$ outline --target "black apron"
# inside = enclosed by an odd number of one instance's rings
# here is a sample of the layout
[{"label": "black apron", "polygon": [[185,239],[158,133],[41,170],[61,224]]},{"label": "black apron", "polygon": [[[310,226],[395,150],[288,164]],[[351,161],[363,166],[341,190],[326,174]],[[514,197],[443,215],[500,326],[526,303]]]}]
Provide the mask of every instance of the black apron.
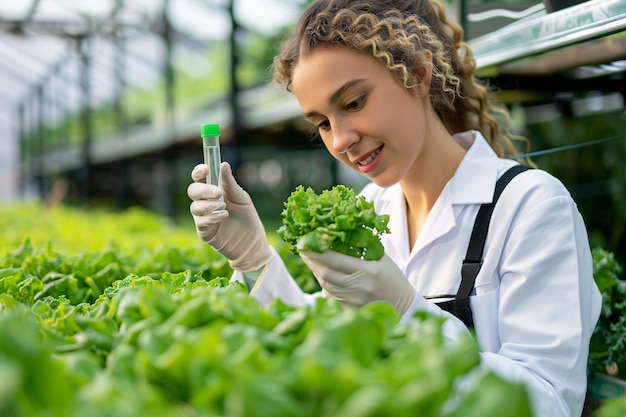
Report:
[{"label": "black apron", "polygon": [[457,293],[454,299],[437,303],[440,308],[454,315],[458,318],[470,329],[474,329],[474,324],[469,297],[474,288],[476,278],[482,265],[483,253],[485,242],[490,221],[495,205],[503,190],[513,177],[520,173],[530,168],[522,165],[517,165],[510,168],[500,177],[496,183],[492,202],[487,204],[482,204],[479,210],[474,224],[465,259],[463,261],[461,272],[461,282]]}]

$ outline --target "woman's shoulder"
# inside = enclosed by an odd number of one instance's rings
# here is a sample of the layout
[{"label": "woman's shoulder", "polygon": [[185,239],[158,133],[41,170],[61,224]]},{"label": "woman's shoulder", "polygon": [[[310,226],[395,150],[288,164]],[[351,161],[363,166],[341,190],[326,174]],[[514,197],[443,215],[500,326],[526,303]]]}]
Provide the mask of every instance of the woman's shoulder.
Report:
[{"label": "woman's shoulder", "polygon": [[514,177],[504,190],[496,206],[496,210],[501,214],[509,212],[513,215],[516,213],[538,213],[547,210],[549,211],[554,210],[561,211],[565,215],[573,210],[577,211],[577,205],[568,189],[561,180],[549,172],[540,168],[532,168]]},{"label": "woman's shoulder", "polygon": [[538,197],[555,197],[559,196],[572,198],[570,192],[561,180],[549,172],[540,168],[532,168],[518,175],[516,189],[525,194],[530,195],[535,195]]}]

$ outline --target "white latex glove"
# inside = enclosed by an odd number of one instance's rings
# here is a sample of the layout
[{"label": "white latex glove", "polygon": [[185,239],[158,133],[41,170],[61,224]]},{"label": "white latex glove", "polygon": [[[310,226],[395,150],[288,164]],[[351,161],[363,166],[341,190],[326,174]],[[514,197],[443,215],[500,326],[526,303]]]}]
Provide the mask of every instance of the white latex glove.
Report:
[{"label": "white latex glove", "polygon": [[237,183],[227,162],[222,162],[220,166],[223,192],[219,187],[206,183],[206,177],[208,173],[208,166],[204,164],[197,165],[193,170],[191,176],[195,182],[189,185],[187,192],[192,201],[190,211],[193,217],[198,235],[201,240],[209,244],[228,259],[232,268],[244,272],[258,270],[270,261],[272,256],[263,225],[248,193]]},{"label": "white latex glove", "polygon": [[393,261],[386,254],[378,261],[367,261],[330,250],[323,253],[309,252],[300,252],[300,257],[309,267],[315,276],[327,297],[335,299],[345,306],[358,307],[373,301],[380,300],[388,301],[393,305],[400,316],[404,314],[413,301],[416,293],[404,274]]}]

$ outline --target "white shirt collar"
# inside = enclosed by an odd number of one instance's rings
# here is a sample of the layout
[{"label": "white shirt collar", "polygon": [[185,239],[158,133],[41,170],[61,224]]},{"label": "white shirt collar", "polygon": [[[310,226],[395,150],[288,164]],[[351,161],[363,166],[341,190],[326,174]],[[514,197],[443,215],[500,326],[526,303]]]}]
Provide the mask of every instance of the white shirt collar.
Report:
[{"label": "white shirt collar", "polygon": [[[492,201],[493,193],[498,174],[500,160],[481,133],[477,131],[467,131],[452,136],[456,141],[468,150],[451,179],[447,183],[437,200],[425,225],[425,229],[416,243],[414,251],[427,244],[433,239],[444,234],[455,225],[455,211],[464,205],[488,203]],[[408,239],[406,225],[405,201],[400,184],[395,184],[377,196],[378,208],[390,215],[389,227],[394,236],[388,243],[395,246],[397,241],[407,245]],[[399,254],[408,256],[408,252],[397,248]],[[400,259],[396,259],[401,264],[405,264]]]},{"label": "white shirt collar", "polygon": [[491,202],[495,185],[498,175],[499,159],[497,155],[479,131],[468,131],[454,135],[453,138],[462,146],[468,150],[457,169],[454,175],[446,186],[451,204],[479,204]]}]

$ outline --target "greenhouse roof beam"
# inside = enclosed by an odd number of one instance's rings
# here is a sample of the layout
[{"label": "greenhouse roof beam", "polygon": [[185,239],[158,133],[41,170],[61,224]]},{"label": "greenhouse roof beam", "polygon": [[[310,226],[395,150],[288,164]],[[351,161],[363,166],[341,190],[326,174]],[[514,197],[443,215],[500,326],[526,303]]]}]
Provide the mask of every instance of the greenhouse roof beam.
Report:
[{"label": "greenhouse roof beam", "polygon": [[27,13],[24,18],[24,21],[27,22],[31,20],[36,13],[40,3],[40,0],[33,0]]},{"label": "greenhouse roof beam", "polygon": [[601,1],[588,1],[556,12],[545,14],[534,14],[529,18],[518,21],[486,35],[473,39],[469,43],[477,62],[479,76],[489,76],[500,73],[500,65],[514,66],[517,61],[535,56],[555,50],[562,50],[592,40],[623,32],[626,28],[626,2],[622,0],[605,0]]}]

